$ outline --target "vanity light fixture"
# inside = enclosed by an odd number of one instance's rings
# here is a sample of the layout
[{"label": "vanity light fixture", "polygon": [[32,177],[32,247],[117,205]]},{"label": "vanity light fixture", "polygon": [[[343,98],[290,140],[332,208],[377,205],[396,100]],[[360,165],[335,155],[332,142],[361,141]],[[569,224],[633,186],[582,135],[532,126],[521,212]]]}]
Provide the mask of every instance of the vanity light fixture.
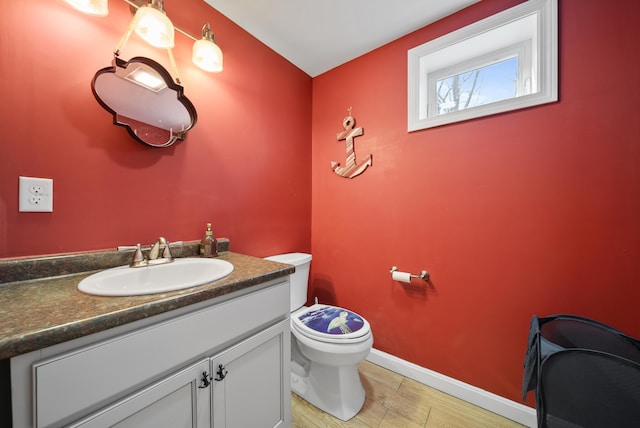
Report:
[{"label": "vanity light fixture", "polygon": [[[122,0],[137,10],[126,32],[123,36],[114,53],[118,56],[120,50],[128,40],[133,31],[145,41],[155,47],[167,49],[174,70],[177,76],[177,70],[171,49],[174,45],[174,35],[176,30],[194,41],[192,56],[193,63],[204,70],[210,72],[221,72],[223,68],[223,55],[221,50],[215,42],[209,23],[205,24],[202,29],[202,39],[197,39],[185,31],[173,25],[171,21],[164,11],[164,0]],[[108,12],[108,0],[64,0],[69,4],[83,13],[95,16],[106,16]],[[178,76],[176,81],[180,83]]]},{"label": "vanity light fixture", "polygon": [[65,2],[69,4],[77,10],[89,15],[98,16],[104,16],[108,15],[108,0],[65,0]]}]

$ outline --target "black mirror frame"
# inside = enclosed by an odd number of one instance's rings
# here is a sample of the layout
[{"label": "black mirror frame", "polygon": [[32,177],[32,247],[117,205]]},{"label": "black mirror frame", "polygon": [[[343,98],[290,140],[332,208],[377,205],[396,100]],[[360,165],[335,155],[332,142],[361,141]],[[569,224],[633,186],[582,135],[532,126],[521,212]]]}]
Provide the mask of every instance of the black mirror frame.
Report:
[{"label": "black mirror frame", "polygon": [[[175,82],[169,72],[160,64],[150,58],[142,57],[135,57],[126,62],[115,55],[113,65],[101,69],[96,72],[91,82],[91,86],[92,92],[99,104],[113,116],[113,124],[124,127],[131,136],[137,141],[148,146],[155,147],[168,147],[178,140],[183,140],[187,132],[194,127],[197,121],[197,113],[195,108],[189,99],[184,94],[184,88]],[[118,113],[103,101],[97,93],[95,87],[96,80],[100,75],[108,73],[115,73],[118,68],[125,69],[133,63],[142,63],[152,68],[165,82],[168,88],[176,92],[177,101],[183,105],[191,118],[191,123],[189,127],[176,134],[172,134],[168,142],[162,145],[151,144],[137,135],[136,130],[127,123],[118,121]]]}]

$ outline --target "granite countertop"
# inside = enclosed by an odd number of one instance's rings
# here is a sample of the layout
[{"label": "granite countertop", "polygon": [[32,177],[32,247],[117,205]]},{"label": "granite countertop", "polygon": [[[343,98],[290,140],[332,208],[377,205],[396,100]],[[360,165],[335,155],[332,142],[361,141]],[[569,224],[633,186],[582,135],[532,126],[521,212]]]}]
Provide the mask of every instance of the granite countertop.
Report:
[{"label": "granite countertop", "polygon": [[[5,359],[118,326],[217,297],[293,273],[293,266],[226,251],[219,253],[221,259],[231,262],[234,266],[233,274],[208,284],[172,292],[140,296],[108,297],[89,295],[76,290],[79,281],[97,271],[94,270],[0,284],[0,359]],[[9,269],[0,262],[0,272],[8,277]]]}]

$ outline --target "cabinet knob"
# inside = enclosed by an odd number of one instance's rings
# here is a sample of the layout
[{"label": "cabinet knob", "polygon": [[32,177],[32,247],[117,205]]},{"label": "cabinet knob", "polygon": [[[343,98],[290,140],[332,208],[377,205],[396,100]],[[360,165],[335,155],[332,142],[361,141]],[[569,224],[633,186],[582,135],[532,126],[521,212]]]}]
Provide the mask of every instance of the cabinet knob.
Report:
[{"label": "cabinet knob", "polygon": [[202,373],[202,380],[201,378],[202,385],[198,387],[201,389],[204,389],[208,387],[209,386],[211,382],[209,382],[213,379],[206,371]]},{"label": "cabinet knob", "polygon": [[217,377],[213,380],[217,381],[221,381],[225,378],[228,373],[228,371],[223,368],[225,367],[221,364],[218,366]]}]

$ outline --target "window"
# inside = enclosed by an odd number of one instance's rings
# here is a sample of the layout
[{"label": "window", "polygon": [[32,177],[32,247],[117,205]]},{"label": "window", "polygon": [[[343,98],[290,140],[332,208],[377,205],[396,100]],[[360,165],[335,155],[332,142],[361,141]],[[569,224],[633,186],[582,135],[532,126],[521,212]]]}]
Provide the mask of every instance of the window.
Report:
[{"label": "window", "polygon": [[427,76],[427,80],[431,86],[428,90],[429,97],[427,107],[433,107],[433,115],[441,115],[517,97],[531,92],[531,80],[529,51],[523,46],[518,46],[486,55],[458,65],[433,72],[431,76]]},{"label": "window", "polygon": [[550,102],[557,101],[557,0],[530,0],[520,5],[412,49],[408,53],[408,130],[413,131]]}]

